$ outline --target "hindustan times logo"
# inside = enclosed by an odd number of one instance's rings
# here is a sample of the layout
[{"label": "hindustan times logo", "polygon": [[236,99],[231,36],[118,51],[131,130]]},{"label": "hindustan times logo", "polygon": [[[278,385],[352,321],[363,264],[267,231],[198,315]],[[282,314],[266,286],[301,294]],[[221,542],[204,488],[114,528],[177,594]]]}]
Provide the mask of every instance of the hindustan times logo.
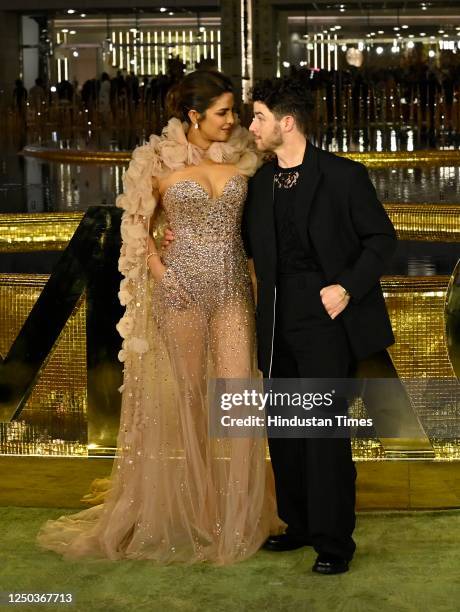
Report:
[{"label": "hindustan times logo", "polygon": [[317,392],[313,393],[301,393],[275,392],[271,391],[264,393],[258,392],[255,390],[245,390],[240,393],[222,393],[221,396],[220,406],[222,410],[230,410],[235,407],[242,407],[242,406],[255,408],[260,411],[265,410],[266,406],[277,407],[300,407],[306,410],[311,410],[314,408],[329,407],[333,404],[334,390],[324,393]]}]

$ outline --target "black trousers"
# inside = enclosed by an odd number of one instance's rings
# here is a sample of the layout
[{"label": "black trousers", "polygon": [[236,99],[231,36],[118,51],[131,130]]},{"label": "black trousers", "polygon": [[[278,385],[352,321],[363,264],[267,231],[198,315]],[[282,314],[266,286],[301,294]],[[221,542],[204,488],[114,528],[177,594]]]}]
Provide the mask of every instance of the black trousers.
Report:
[{"label": "black trousers", "polygon": [[[355,486],[356,472],[352,457],[350,440],[345,438],[269,438],[269,445],[275,480],[279,517],[288,524],[287,532],[297,536],[309,539],[318,553],[337,555],[351,560],[355,549],[352,535],[355,525]],[[272,378],[347,378],[355,367],[347,337],[339,316],[332,321],[323,306],[318,292],[326,285],[318,272],[282,275],[278,283]]]}]

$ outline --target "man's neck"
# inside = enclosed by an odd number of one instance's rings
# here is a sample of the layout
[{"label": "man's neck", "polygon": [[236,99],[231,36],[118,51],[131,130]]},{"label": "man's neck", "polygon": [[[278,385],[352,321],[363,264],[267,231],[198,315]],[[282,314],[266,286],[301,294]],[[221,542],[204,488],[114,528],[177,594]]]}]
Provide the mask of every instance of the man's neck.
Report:
[{"label": "man's neck", "polygon": [[288,142],[284,143],[277,149],[275,151],[278,161],[278,165],[282,168],[290,168],[302,164],[305,153],[306,147],[308,145],[306,137],[300,134],[294,137]]}]

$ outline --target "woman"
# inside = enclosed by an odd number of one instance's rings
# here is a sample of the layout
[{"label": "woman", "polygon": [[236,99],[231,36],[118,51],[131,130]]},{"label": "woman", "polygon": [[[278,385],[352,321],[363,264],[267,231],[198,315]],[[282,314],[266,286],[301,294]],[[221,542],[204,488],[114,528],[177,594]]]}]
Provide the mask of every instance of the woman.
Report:
[{"label": "woman", "polygon": [[[230,80],[219,72],[196,72],[187,75],[169,99],[177,117],[171,119],[160,137],[152,136],[148,144],[135,150],[124,180],[124,192],[116,202],[124,209],[121,231],[123,241],[119,266],[124,276],[118,296],[127,309],[117,328],[124,339],[119,358],[125,362],[121,422],[109,494],[102,505],[44,524],[38,537],[39,544],[71,558],[88,555],[117,559],[124,558],[148,558],[162,563],[208,561],[219,565],[247,558],[260,547],[276,522],[272,475],[266,461],[265,440],[256,434],[245,438],[217,438],[209,436],[207,382],[217,377],[250,379],[256,376],[254,319],[251,286],[240,233],[240,221],[247,188],[247,177],[254,173],[259,162],[247,131],[235,124],[233,90]],[[176,237],[163,260],[149,232],[158,224],[160,205]]]}]

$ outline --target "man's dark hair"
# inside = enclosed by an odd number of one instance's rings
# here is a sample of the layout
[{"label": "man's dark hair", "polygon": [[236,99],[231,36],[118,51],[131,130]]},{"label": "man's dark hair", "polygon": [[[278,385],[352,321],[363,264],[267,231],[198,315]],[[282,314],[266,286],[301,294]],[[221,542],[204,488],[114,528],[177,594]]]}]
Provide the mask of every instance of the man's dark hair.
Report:
[{"label": "man's dark hair", "polygon": [[314,106],[311,91],[307,79],[302,75],[294,77],[287,77],[268,79],[257,82],[253,87],[251,96],[253,102],[263,102],[278,120],[285,115],[290,115],[294,117],[298,129],[304,133],[307,132],[311,112]]}]

